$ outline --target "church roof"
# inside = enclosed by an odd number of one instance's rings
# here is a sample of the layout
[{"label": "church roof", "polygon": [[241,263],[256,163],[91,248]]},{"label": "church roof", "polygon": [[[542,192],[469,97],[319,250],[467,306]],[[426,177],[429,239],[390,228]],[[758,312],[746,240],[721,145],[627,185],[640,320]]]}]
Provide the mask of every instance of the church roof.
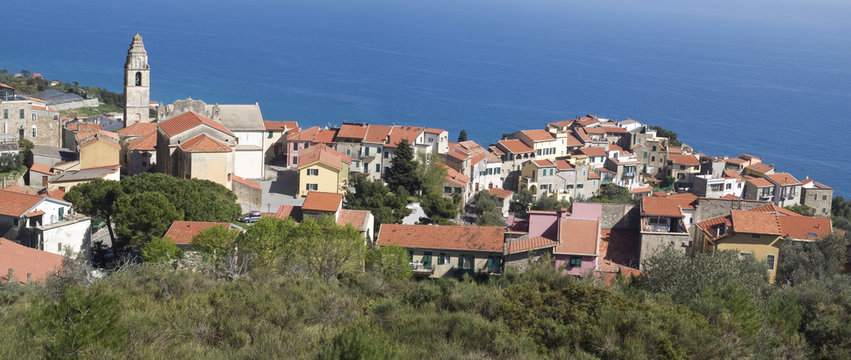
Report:
[{"label": "church roof", "polygon": [[[241,104],[211,105],[207,104],[207,110],[212,114],[212,119],[219,122],[231,131],[265,131],[266,129],[260,108],[258,104]],[[214,109],[217,105],[219,109],[219,114],[217,119]]]},{"label": "church roof", "polygon": [[196,113],[190,111],[179,115],[172,118],[159,124],[159,127],[169,136],[173,136],[180,133],[197,126],[204,124],[231,136],[235,136],[231,131],[221,124],[211,120]]}]

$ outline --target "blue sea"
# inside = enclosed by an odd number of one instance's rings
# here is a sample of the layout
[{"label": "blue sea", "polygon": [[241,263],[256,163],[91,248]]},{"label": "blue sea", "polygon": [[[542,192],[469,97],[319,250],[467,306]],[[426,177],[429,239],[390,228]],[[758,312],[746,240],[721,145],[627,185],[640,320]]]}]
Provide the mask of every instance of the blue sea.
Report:
[{"label": "blue sea", "polygon": [[339,124],[343,121],[418,125],[448,129],[453,137],[464,128],[471,138],[485,144],[495,142],[502,134],[525,128],[541,128],[548,122],[589,114],[618,119],[632,118],[671,129],[698,151],[718,155],[753,154],[802,180],[808,176],[835,188],[838,195],[851,195],[850,172],[847,157],[851,149],[851,2],[836,0],[752,0],[746,1],[600,0],[588,1],[454,0],[273,1],[269,0],[149,1],[97,0],[80,2],[38,0],[5,2],[0,45],[0,67],[17,73],[24,68],[51,78],[122,91],[122,66],[133,34],[141,31],[152,68],[152,100],[169,102],[190,96],[211,103],[259,103],[266,120],[296,120],[303,126]]}]

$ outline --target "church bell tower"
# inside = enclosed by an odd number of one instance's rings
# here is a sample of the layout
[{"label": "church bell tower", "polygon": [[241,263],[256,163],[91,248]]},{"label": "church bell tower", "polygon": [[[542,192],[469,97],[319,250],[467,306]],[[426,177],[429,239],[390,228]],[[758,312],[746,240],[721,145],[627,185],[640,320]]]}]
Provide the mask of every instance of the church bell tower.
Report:
[{"label": "church bell tower", "polygon": [[144,47],[141,37],[138,32],[134,36],[126,57],[124,86],[125,102],[124,122],[126,127],[141,122],[150,122],[149,115],[150,103],[150,69],[148,64],[147,53]]}]

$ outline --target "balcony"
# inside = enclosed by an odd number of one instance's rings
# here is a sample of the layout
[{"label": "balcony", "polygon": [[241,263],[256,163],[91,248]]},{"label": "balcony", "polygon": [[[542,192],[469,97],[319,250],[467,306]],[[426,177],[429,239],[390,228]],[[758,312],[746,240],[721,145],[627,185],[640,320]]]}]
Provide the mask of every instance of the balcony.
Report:
[{"label": "balcony", "polygon": [[667,217],[647,217],[641,219],[641,232],[672,233],[687,234],[688,232],[687,228],[684,223],[683,218]]},{"label": "balcony", "polygon": [[414,276],[429,276],[433,274],[434,273],[434,269],[433,268],[429,268],[427,269],[422,262],[411,262],[410,264],[412,267]]}]

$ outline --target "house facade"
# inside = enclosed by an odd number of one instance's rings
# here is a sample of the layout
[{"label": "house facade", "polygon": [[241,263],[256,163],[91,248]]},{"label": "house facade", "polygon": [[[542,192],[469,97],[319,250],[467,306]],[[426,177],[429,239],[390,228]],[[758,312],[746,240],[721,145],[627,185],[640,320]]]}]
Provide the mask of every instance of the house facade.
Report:
[{"label": "house facade", "polygon": [[324,145],[316,145],[301,151],[300,155],[301,159],[301,163],[298,167],[299,175],[299,188],[298,192],[299,196],[303,197],[307,196],[309,192],[314,191],[330,193],[344,194],[347,190],[348,185],[350,158]]},{"label": "house facade", "polygon": [[197,113],[188,111],[158,124],[156,153],[158,171],[180,178],[196,178],[209,180],[220,184],[229,189],[232,187],[232,178],[234,174],[234,149],[237,144],[236,136],[221,124],[213,121]]}]

